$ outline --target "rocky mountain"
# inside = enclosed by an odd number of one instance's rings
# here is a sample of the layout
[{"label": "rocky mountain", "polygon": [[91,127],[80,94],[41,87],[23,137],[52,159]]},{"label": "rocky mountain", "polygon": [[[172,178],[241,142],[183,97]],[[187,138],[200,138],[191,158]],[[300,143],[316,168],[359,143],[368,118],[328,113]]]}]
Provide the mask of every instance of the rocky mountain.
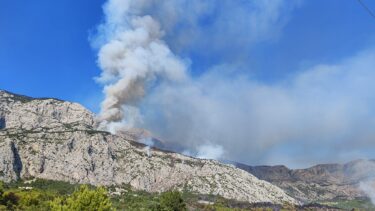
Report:
[{"label": "rocky mountain", "polygon": [[256,176],[257,178],[268,181],[286,191],[290,195],[297,199],[304,202],[319,201],[323,201],[341,198],[342,199],[352,199],[360,197],[367,197],[360,187],[361,183],[366,183],[375,177],[375,160],[357,160],[344,164],[327,164],[317,165],[310,168],[293,170],[283,166],[249,166],[242,164],[236,164],[236,166]]},{"label": "rocky mountain", "polygon": [[38,99],[14,94],[4,91],[0,91],[0,180],[8,181],[20,179],[37,178],[67,181],[74,183],[89,183],[95,185],[112,185],[117,186],[130,185],[135,189],[156,192],[164,191],[173,188],[190,191],[201,194],[213,194],[220,195],[226,198],[249,202],[296,203],[298,202],[289,196],[281,189],[248,173],[233,166],[220,163],[216,161],[198,159],[171,152],[150,148],[131,139],[132,135],[113,135],[104,131],[98,131],[94,115],[79,104],[67,102],[55,99]]}]

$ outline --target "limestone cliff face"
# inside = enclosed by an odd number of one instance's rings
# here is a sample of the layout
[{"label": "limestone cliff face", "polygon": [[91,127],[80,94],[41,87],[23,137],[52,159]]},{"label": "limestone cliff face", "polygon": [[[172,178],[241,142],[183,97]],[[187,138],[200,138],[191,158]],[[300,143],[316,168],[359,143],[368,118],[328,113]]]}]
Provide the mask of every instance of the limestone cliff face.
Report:
[{"label": "limestone cliff face", "polygon": [[130,184],[133,188],[153,192],[159,192],[174,188],[187,190],[202,194],[217,194],[227,198],[250,202],[297,203],[294,199],[285,194],[281,189],[267,182],[258,179],[252,175],[240,169],[211,160],[205,160],[197,159],[170,152],[147,148],[146,146],[120,136],[113,135],[106,132],[94,130],[96,125],[93,114],[78,104],[51,99],[35,99],[0,91],[0,179],[7,181],[32,177],[81,183],[89,183],[95,185],[117,185]]}]

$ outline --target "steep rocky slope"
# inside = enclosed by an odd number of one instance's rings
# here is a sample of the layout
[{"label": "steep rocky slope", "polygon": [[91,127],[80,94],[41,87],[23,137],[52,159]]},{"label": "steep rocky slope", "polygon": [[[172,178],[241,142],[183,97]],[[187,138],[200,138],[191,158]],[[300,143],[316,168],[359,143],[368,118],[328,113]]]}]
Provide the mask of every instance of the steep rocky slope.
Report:
[{"label": "steep rocky slope", "polygon": [[143,145],[121,136],[112,135],[106,132],[95,130],[96,126],[94,115],[78,104],[52,99],[38,99],[17,95],[0,90],[0,179],[7,181],[33,177],[99,185],[120,185],[129,184],[136,189],[154,192],[162,191],[174,188],[182,189],[202,194],[217,194],[227,198],[251,202],[296,203],[294,199],[285,194],[281,189],[267,182],[258,179],[245,171],[211,160],[204,160],[192,158],[175,153],[148,148]]},{"label": "steep rocky slope", "polygon": [[268,181],[283,189],[292,196],[302,201],[308,202],[315,201],[322,201],[340,198],[345,199],[353,199],[359,197],[366,197],[365,193],[361,190],[360,185],[361,182],[366,182],[375,178],[375,160],[357,160],[344,164],[327,164],[317,165],[310,168],[293,170],[283,166],[249,166],[242,164],[236,164],[237,167],[247,171],[260,179]]}]

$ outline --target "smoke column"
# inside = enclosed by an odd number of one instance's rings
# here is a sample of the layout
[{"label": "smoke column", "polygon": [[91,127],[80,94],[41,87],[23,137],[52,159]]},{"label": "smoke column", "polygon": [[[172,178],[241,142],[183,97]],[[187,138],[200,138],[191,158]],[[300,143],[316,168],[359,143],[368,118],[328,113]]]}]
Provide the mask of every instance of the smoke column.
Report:
[{"label": "smoke column", "polygon": [[176,81],[184,79],[186,70],[185,65],[181,59],[174,55],[163,40],[163,32],[158,21],[147,15],[141,15],[142,9],[150,5],[152,1],[128,0],[109,0],[104,7],[106,17],[105,21],[99,28],[99,35],[97,42],[100,42],[99,59],[99,64],[102,71],[101,75],[97,80],[104,85],[105,100],[102,102],[101,109],[99,116],[100,128],[114,132],[121,127],[126,126],[131,127],[134,120],[138,114],[138,110],[136,106],[146,93],[147,89],[146,85],[156,80],[165,80]]}]

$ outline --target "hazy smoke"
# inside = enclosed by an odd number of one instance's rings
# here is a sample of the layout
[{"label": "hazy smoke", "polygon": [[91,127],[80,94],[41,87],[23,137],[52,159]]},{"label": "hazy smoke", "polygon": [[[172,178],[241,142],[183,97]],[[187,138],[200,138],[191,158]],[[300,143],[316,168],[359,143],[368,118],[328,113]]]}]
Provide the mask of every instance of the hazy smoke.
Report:
[{"label": "hazy smoke", "polygon": [[226,153],[221,145],[213,145],[208,143],[206,144],[200,145],[196,147],[192,150],[191,149],[187,149],[181,152],[181,153],[185,155],[199,158],[204,159],[209,159],[220,160],[223,156]]},{"label": "hazy smoke", "polygon": [[360,181],[359,186],[360,190],[362,190],[371,200],[374,205],[375,203],[375,161],[373,160],[360,160],[359,162],[355,162],[355,164],[353,167],[352,172],[347,172],[352,174],[352,176],[359,178]]},{"label": "hazy smoke", "polygon": [[367,51],[334,65],[319,65],[295,75],[287,80],[273,84],[265,84],[244,76],[225,74],[221,67],[207,72],[189,83],[172,87],[167,84],[160,86],[145,99],[144,107],[149,109],[144,111],[143,127],[148,128],[155,133],[162,139],[173,144],[179,143],[188,149],[198,151],[199,146],[209,143],[222,146],[224,150],[223,155],[225,159],[255,164],[286,164],[292,167],[304,167],[318,163],[349,161],[355,159],[372,156],[375,136],[374,130],[375,124],[375,114],[373,110],[375,103],[375,95],[371,91],[374,87],[375,74],[373,70],[375,63],[375,52]]},{"label": "hazy smoke", "polygon": [[361,190],[370,198],[372,203],[375,204],[375,180],[369,180],[367,181],[361,182],[359,187],[360,187]]},{"label": "hazy smoke", "polygon": [[219,159],[223,156],[224,152],[224,150],[222,146],[218,145],[203,145],[198,148],[198,151],[196,156],[199,158],[210,159]]},{"label": "hazy smoke", "polygon": [[167,45],[162,41],[163,33],[160,28],[160,24],[150,16],[139,14],[140,10],[152,2],[151,1],[127,0],[110,0],[105,6],[106,20],[104,24],[100,26],[101,31],[105,36],[106,40],[102,40],[103,44],[99,52],[99,65],[103,71],[98,81],[102,82],[105,86],[105,99],[102,103],[99,119],[102,122],[101,127],[105,129],[113,130],[113,126],[119,126],[119,122],[126,124],[131,125],[137,113],[136,106],[146,93],[147,85],[159,78],[171,80],[182,80],[185,76],[185,66],[181,60],[173,54]]}]

